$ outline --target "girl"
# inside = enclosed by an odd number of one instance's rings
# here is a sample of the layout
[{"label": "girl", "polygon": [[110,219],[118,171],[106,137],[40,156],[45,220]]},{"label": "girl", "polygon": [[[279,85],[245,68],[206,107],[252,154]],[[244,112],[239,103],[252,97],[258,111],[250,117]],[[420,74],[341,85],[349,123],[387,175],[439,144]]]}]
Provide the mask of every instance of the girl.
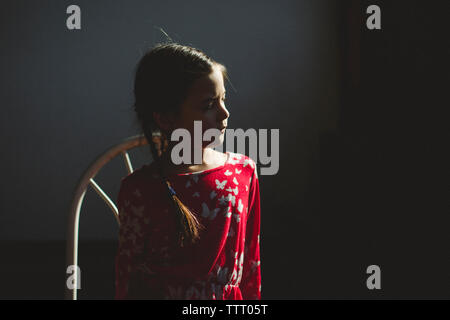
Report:
[{"label": "girl", "polygon": [[222,144],[229,113],[224,104],[225,96],[224,80],[227,76],[226,68],[197,49],[173,43],[157,45],[142,58],[137,67],[134,86],[135,110],[145,136],[149,142],[154,159],[153,163],[144,166],[122,179],[118,197],[118,205],[120,218],[119,245],[116,260],[116,299],[249,299],[261,299],[260,245],[260,197],[256,163],[247,156],[231,152],[221,153],[208,146],[209,142],[202,142],[202,163],[195,165],[184,164],[176,165],[171,161],[171,153],[174,143],[170,141],[171,132],[177,128],[185,128],[193,135],[194,120],[202,121],[202,131],[212,128],[221,130],[220,140]]}]

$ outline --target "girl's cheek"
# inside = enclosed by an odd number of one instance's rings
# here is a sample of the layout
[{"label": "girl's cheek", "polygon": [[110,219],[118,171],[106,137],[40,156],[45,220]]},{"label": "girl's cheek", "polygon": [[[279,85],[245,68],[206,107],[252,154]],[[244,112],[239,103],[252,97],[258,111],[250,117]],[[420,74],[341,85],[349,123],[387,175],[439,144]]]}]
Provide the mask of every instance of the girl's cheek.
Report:
[{"label": "girl's cheek", "polygon": [[216,125],[217,113],[215,110],[211,110],[206,113],[204,117],[203,126],[207,126],[210,128],[216,128]]}]

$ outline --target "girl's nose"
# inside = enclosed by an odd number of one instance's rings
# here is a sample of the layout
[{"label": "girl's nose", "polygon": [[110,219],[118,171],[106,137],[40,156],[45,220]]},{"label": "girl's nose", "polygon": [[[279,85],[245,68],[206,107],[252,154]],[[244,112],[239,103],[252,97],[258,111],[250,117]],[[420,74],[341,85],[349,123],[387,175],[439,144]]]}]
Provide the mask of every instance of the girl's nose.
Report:
[{"label": "girl's nose", "polygon": [[219,114],[220,120],[226,119],[230,116],[230,112],[227,109],[224,102],[222,101],[221,101],[219,110],[220,110]]}]

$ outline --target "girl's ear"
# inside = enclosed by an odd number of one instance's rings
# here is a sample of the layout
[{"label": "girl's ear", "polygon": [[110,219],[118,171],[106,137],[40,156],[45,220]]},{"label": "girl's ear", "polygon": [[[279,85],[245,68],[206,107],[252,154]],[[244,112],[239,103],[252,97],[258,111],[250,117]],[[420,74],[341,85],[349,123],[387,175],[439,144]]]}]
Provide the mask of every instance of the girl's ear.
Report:
[{"label": "girl's ear", "polygon": [[174,122],[174,114],[170,113],[153,112],[153,117],[155,122],[162,131],[167,132],[171,131],[173,128],[175,123]]}]

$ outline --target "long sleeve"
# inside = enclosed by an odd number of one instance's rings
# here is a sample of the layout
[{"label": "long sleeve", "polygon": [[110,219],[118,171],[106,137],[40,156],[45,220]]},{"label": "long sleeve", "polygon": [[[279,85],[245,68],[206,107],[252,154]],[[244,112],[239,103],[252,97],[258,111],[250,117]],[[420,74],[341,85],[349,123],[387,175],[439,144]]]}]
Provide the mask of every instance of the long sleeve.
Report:
[{"label": "long sleeve", "polygon": [[[152,216],[152,222],[149,216],[148,194],[140,185],[124,179],[121,184],[117,200],[120,224],[119,233],[119,243],[115,261],[116,269],[115,275],[116,285],[115,299],[162,299],[164,281],[170,279],[183,279],[188,274],[194,275],[197,271],[195,261],[188,265],[171,265],[168,259],[171,255],[167,232],[165,220],[159,220],[158,216]],[[163,211],[158,208],[154,211]]]},{"label": "long sleeve", "polygon": [[259,183],[256,164],[250,183],[248,214],[244,250],[244,254],[243,273],[240,287],[241,289],[243,300],[261,300],[261,279],[260,256],[260,222],[261,218],[260,205],[260,200]]},{"label": "long sleeve", "polygon": [[138,262],[139,257],[143,251],[143,244],[144,232],[142,229],[143,224],[149,221],[143,221],[143,205],[138,197],[140,190],[130,190],[127,185],[122,181],[119,192],[117,201],[119,213],[120,226],[119,231],[119,239],[118,250],[115,261],[116,265],[116,290],[115,299],[125,299],[130,298],[130,288],[132,285]]}]

